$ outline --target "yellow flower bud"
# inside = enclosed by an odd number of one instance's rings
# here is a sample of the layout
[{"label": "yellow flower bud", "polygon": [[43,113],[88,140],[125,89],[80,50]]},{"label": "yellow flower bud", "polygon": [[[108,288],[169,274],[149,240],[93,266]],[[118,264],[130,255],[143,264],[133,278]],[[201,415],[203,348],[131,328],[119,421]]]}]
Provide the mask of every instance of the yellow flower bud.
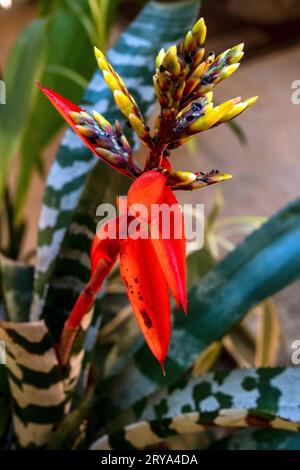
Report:
[{"label": "yellow flower bud", "polygon": [[165,50],[163,47],[159,52],[156,58],[155,64],[157,69],[158,68],[159,69],[162,64],[165,54]]},{"label": "yellow flower bud", "polygon": [[233,109],[229,112],[224,115],[220,120],[219,123],[227,122],[231,120],[240,114],[255,103],[257,101],[258,97],[257,95],[235,105]]},{"label": "yellow flower bud", "polygon": [[95,149],[98,155],[102,156],[104,158],[109,162],[114,165],[118,165],[120,162],[120,156],[108,150],[101,147],[100,147],[95,148]]},{"label": "yellow flower bud", "polygon": [[240,64],[241,63],[236,63],[223,67],[220,71],[217,81],[221,81],[229,77],[239,68]]},{"label": "yellow flower bud", "polygon": [[200,18],[194,25],[192,29],[192,31],[193,35],[197,36],[198,41],[198,44],[202,44],[205,42],[207,30],[204,19],[202,18]]},{"label": "yellow flower bud", "polygon": [[191,31],[189,31],[186,36],[183,43],[185,51],[192,49],[193,43],[193,35]]},{"label": "yellow flower bud", "polygon": [[112,93],[114,93],[115,90],[122,90],[118,81],[112,73],[106,70],[103,70],[103,75],[106,82]]},{"label": "yellow flower bud", "polygon": [[95,111],[93,111],[93,114],[94,118],[99,125],[103,128],[107,127],[111,128],[111,124],[99,113]]},{"label": "yellow flower bud", "polygon": [[76,112],[73,111],[69,112],[69,115],[71,119],[74,123],[79,124],[81,121],[81,116],[80,112]]},{"label": "yellow flower bud", "polygon": [[127,117],[128,117],[128,115],[134,111],[134,106],[130,99],[123,93],[119,90],[115,90],[113,94],[114,94],[115,101],[121,112]]},{"label": "yellow flower bud", "polygon": [[191,124],[190,130],[195,133],[206,130],[210,129],[214,125],[227,113],[232,110],[232,109],[236,103],[236,100],[230,100],[214,108]]},{"label": "yellow flower bud", "polygon": [[95,136],[95,132],[93,128],[80,125],[75,125],[76,129],[79,131],[82,136],[87,138],[88,139],[93,138]]}]

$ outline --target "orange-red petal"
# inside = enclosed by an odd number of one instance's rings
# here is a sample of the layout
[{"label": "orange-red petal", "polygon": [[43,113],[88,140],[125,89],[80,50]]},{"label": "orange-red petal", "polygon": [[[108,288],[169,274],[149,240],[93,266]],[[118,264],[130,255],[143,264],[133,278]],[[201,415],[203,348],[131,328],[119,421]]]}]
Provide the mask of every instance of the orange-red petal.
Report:
[{"label": "orange-red petal", "polygon": [[139,326],[150,349],[162,366],[166,357],[169,344],[171,327],[169,295],[167,284],[152,244],[152,240],[148,238],[144,239],[139,238],[135,240],[128,238],[121,251],[120,264],[120,268],[122,279],[128,291],[128,296]]},{"label": "orange-red petal", "polygon": [[[111,219],[101,226],[94,238],[92,243],[90,252],[91,264],[91,272],[93,273],[96,269],[98,264],[101,259],[104,259],[109,262],[114,263],[119,254],[122,244],[126,236],[127,231],[127,227],[122,224],[126,223],[126,216],[122,216]],[[120,227],[123,231],[125,228],[125,232],[122,232],[122,236],[120,238]]]},{"label": "orange-red petal", "polygon": [[129,210],[131,206],[136,204],[140,205],[142,204],[146,208],[148,215],[148,222],[151,217],[151,206],[154,204],[160,204],[164,201],[167,187],[167,181],[165,176],[160,172],[156,170],[151,170],[144,173],[135,180],[129,189],[127,197]]},{"label": "orange-red petal", "polygon": [[[67,321],[67,327],[72,329],[78,327],[83,317],[92,306],[97,293],[101,288],[104,281],[110,272],[114,265],[120,252],[122,241],[118,239],[120,221],[118,217],[110,220],[102,226],[95,236],[91,248],[91,278],[78,298]],[[105,233],[106,238],[103,237]]]},{"label": "orange-red petal", "polygon": [[164,203],[170,208],[170,217],[166,219],[164,223],[169,223],[170,227],[163,227],[163,217],[153,218],[151,232],[153,236],[153,229],[156,228],[153,238],[153,246],[169,287],[175,299],[178,309],[181,303],[185,314],[187,311],[186,276],[186,246],[184,226],[184,221],[181,209],[176,198],[169,187],[167,187]]}]

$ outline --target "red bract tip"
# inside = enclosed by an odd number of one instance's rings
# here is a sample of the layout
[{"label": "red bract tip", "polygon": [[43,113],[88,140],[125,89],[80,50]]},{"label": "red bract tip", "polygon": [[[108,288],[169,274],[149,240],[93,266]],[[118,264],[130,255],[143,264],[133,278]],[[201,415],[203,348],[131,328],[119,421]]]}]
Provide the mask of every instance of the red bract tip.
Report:
[{"label": "red bract tip", "polygon": [[85,111],[81,108],[52,90],[48,88],[43,86],[38,82],[36,82],[38,86],[53,105],[72,128],[81,138],[81,136],[76,130],[75,125],[71,119],[69,115],[70,112],[77,112],[79,113]]},{"label": "red bract tip", "polygon": [[162,369],[163,376],[166,376],[166,373],[164,361],[161,361],[160,364],[161,369]]}]

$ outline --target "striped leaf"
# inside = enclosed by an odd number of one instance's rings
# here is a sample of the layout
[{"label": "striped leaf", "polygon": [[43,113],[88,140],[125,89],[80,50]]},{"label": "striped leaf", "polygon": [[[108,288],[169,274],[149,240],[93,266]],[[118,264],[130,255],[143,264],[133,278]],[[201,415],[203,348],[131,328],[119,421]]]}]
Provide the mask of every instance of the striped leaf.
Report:
[{"label": "striped leaf", "polygon": [[53,436],[59,423],[70,410],[73,392],[78,380],[84,355],[83,344],[85,333],[90,324],[92,313],[91,311],[84,319],[72,350],[69,364],[63,369],[59,364],[52,340],[44,321],[20,323],[10,322],[0,322],[0,340],[6,344],[6,369],[8,373],[8,378],[10,393],[13,403],[13,425],[15,438],[17,446],[24,448],[38,448],[45,447]]},{"label": "striped leaf", "polygon": [[[56,159],[51,169],[47,183],[39,226],[38,249],[31,319],[36,320],[42,316],[48,321],[55,337],[58,333],[60,326],[87,278],[89,273],[88,253],[92,234],[95,232],[95,209],[101,202],[108,202],[120,192],[125,192],[127,185],[124,178],[114,174],[86,149],[72,131],[67,131]],[[137,18],[120,38],[108,55],[109,59],[117,71],[124,79],[130,91],[138,101],[142,111],[149,117],[155,98],[152,83],[155,56],[163,44],[177,41],[195,19],[199,6],[199,0],[188,1],[165,5],[159,2],[149,2]],[[122,116],[118,113],[113,99],[102,77],[97,71],[85,94],[83,106],[95,109],[112,121],[117,117],[124,124]],[[52,325],[53,311],[61,313],[58,325]]]},{"label": "striped leaf", "polygon": [[297,433],[280,429],[246,429],[235,433],[228,438],[216,442],[209,447],[210,450],[220,449],[233,450],[300,450],[300,433]]},{"label": "striped leaf", "polygon": [[121,374],[117,375],[114,386],[109,382],[112,410],[117,414],[120,408],[126,408],[134,402],[163,386],[166,380],[170,385],[180,378],[194,363],[201,353],[214,341],[218,340],[237,324],[252,307],[280,290],[300,277],[300,198],[279,212],[260,228],[247,238],[244,242],[208,273],[198,285],[189,292],[188,318],[177,314],[174,321],[171,343],[166,363],[167,377],[162,377],[156,363],[152,359],[145,346],[139,349],[133,360],[128,363]]},{"label": "striped leaf", "polygon": [[300,377],[299,371],[295,368],[271,368],[269,369],[246,369],[230,371],[222,371],[208,374],[200,378],[189,380],[184,379],[173,385],[162,389],[145,400],[138,401],[129,411],[119,418],[118,425],[112,433],[101,438],[93,444],[92,449],[128,449],[143,448],[150,445],[156,445],[167,438],[178,435],[201,432],[213,426],[228,427],[262,427],[288,430],[297,432],[300,428],[300,399],[299,395]]}]

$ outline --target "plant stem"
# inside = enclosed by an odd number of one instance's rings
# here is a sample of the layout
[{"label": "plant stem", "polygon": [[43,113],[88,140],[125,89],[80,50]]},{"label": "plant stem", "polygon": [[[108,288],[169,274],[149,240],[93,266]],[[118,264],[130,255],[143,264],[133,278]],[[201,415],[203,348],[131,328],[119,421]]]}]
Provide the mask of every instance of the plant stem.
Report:
[{"label": "plant stem", "polygon": [[161,164],[164,153],[165,150],[170,141],[170,135],[174,127],[177,113],[177,108],[163,108],[160,115],[160,124],[155,136],[153,138],[153,148],[150,152],[148,158],[146,162],[144,171],[146,171],[159,167]]},{"label": "plant stem", "polygon": [[102,259],[99,263],[90,280],[86,285],[84,289],[81,293],[76,302],[69,317],[65,323],[61,336],[58,348],[58,357],[61,365],[65,365],[68,361],[73,344],[80,327],[83,318],[91,309],[95,300],[96,295],[102,286],[104,280],[107,276],[115,261],[110,262],[104,259]]}]

